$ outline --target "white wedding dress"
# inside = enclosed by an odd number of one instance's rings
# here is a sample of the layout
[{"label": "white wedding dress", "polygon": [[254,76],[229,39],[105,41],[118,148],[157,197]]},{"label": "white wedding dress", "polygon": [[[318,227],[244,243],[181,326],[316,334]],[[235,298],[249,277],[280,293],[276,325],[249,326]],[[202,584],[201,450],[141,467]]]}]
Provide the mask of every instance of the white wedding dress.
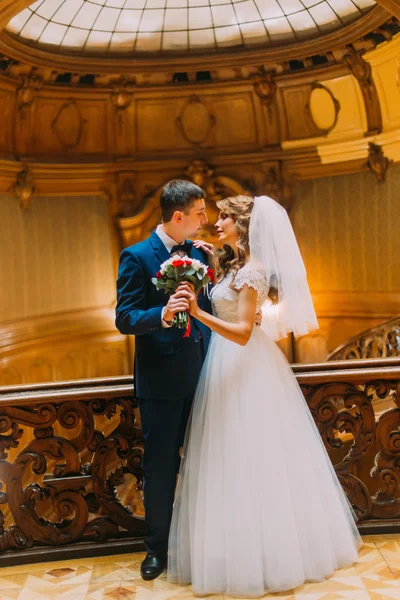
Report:
[{"label": "white wedding dress", "polygon": [[[361,543],[350,506],[344,494],[297,382],[283,354],[261,328],[254,328],[250,341],[244,348],[213,332],[208,354],[201,374],[187,431],[169,539],[168,580],[182,584],[192,583],[194,594],[222,593],[235,596],[258,597],[265,593],[292,589],[306,581],[319,580],[328,576],[336,569],[356,561]],[[228,274],[212,291],[213,314],[226,321],[235,322],[237,315],[238,293],[231,288],[232,275]],[[238,290],[246,284],[258,290],[260,307],[267,297],[266,280],[246,265],[236,275],[235,286]]]}]

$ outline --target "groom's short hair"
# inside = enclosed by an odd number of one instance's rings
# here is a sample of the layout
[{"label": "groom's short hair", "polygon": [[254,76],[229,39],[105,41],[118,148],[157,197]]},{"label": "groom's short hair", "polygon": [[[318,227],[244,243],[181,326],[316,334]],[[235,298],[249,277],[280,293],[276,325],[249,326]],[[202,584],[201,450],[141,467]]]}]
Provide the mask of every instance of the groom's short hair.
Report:
[{"label": "groom's short hair", "polygon": [[183,180],[172,180],[165,185],[162,191],[160,199],[160,205],[163,222],[169,222],[172,218],[175,211],[181,211],[187,213],[191,208],[196,200],[205,198],[205,193],[200,187],[189,181]]}]

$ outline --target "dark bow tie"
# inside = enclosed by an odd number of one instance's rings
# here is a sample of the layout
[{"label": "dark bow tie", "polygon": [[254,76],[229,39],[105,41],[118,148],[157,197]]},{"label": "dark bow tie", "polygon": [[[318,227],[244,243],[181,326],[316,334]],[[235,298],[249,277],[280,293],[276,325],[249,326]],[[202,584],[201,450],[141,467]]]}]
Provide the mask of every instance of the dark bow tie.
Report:
[{"label": "dark bow tie", "polygon": [[171,256],[175,254],[191,256],[191,246],[192,245],[187,242],[183,244],[175,245],[171,250],[170,254]]}]

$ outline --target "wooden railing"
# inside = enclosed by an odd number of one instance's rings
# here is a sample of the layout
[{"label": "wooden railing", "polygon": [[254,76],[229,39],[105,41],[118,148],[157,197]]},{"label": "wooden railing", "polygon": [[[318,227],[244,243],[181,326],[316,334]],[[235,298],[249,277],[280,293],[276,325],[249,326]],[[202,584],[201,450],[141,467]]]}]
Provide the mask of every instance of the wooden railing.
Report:
[{"label": "wooden railing", "polygon": [[[109,378],[0,388],[0,538],[1,564],[136,550],[142,547],[144,532],[140,463],[142,446],[131,377]],[[375,361],[351,361],[293,366],[295,373],[342,484],[359,517],[359,527],[362,532],[400,531],[400,407],[400,358]],[[301,444],[302,432],[298,430],[298,443]]]},{"label": "wooden railing", "polygon": [[366,359],[383,358],[400,356],[400,316],[391,319],[358,334],[348,340],[329,354],[327,358],[328,361]]}]

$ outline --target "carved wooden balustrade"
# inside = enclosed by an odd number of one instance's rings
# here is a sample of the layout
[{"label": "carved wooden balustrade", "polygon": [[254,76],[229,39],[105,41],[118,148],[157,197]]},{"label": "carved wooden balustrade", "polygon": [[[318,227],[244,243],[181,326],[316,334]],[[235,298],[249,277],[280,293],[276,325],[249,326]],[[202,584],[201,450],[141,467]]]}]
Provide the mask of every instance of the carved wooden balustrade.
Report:
[{"label": "carved wooden balustrade", "polygon": [[332,351],[327,358],[328,361],[380,358],[400,356],[400,315],[374,327],[362,332],[351,338],[344,344]]},{"label": "carved wooden balustrade", "polygon": [[[43,559],[133,551],[141,548],[144,532],[140,464],[142,446],[131,377],[114,378],[8,387],[0,388],[0,564],[37,561]],[[294,366],[295,373],[341,482],[359,518],[361,532],[400,531],[400,358],[375,361],[350,361]],[[298,431],[298,443],[302,444],[302,432]]]}]

